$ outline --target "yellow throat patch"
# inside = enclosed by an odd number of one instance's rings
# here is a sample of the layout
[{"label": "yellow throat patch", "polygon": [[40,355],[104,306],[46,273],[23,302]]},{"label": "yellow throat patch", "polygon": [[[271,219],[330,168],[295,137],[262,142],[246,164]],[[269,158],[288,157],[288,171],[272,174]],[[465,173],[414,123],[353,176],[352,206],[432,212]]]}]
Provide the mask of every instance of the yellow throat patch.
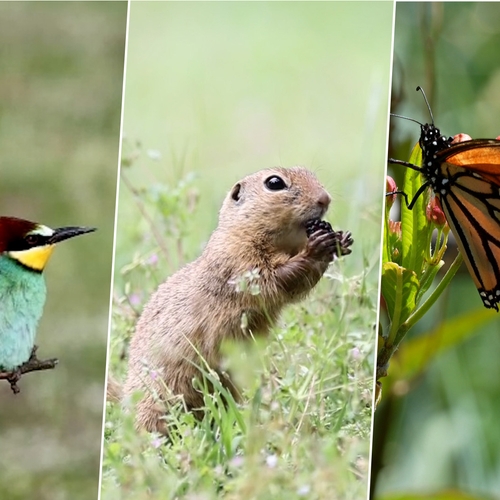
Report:
[{"label": "yellow throat patch", "polygon": [[40,247],[34,247],[27,250],[17,251],[12,251],[8,252],[9,256],[28,268],[37,271],[43,271],[43,270],[53,251],[55,245],[45,245]]}]

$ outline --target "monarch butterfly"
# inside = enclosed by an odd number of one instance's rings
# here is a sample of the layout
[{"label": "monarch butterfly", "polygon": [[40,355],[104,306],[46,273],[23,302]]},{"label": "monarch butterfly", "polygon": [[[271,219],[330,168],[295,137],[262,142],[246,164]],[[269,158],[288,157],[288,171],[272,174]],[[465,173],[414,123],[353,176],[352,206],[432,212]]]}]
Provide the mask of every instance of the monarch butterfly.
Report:
[{"label": "monarch butterfly", "polygon": [[443,208],[446,218],[485,307],[499,311],[500,297],[500,139],[476,139],[452,144],[453,137],[443,136],[438,128],[434,127],[434,119],[425,94],[421,88],[417,87],[416,91],[421,91],[428,108],[432,123],[424,125],[410,118],[421,126],[419,144],[422,150],[422,167],[399,160],[389,159],[390,163],[400,164],[421,172],[425,180],[409,204],[404,193],[406,203],[409,209],[413,207],[417,199],[427,187],[431,188]]}]

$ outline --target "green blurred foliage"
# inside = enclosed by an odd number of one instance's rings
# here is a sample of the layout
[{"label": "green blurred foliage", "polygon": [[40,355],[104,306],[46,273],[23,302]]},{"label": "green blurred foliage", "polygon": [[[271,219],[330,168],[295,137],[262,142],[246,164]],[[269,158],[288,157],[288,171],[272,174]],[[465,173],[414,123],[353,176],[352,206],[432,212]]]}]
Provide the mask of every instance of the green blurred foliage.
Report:
[{"label": "green blurred foliage", "polygon": [[397,494],[399,493],[384,495],[380,500],[487,500],[493,498],[481,495],[470,495],[457,490],[443,490],[438,492],[426,494],[411,493],[405,494]]},{"label": "green blurred foliage", "polygon": [[[356,242],[350,266],[360,269],[364,254],[376,257],[380,235],[381,197],[384,187],[383,179],[389,63],[387,49],[391,37],[390,2],[359,2],[352,6],[342,2],[210,2],[194,3],[136,2],[131,5],[125,108],[124,112],[125,158],[139,154],[135,168],[123,171],[135,189],[147,188],[160,181],[173,185],[191,171],[199,177],[201,210],[182,227],[189,260],[199,254],[200,246],[216,225],[217,213],[224,196],[234,182],[248,173],[272,166],[304,165],[314,169],[334,198],[328,216],[334,227],[352,231]],[[131,190],[122,185],[120,190],[117,241],[117,272],[130,261],[134,252],[152,244],[141,240],[140,233],[146,224],[132,199]],[[173,261],[172,272],[183,262]],[[117,284],[122,285],[118,274]]]},{"label": "green blurred foliage", "polygon": [[[463,265],[462,272],[456,275],[438,301],[410,332],[389,367],[388,391],[383,391],[382,402],[375,415],[372,485],[375,498],[406,497],[401,492],[433,493],[428,498],[441,498],[439,491],[451,488],[478,495],[498,497],[500,472],[499,431],[495,416],[500,413],[500,395],[498,359],[500,319],[493,310],[485,310],[473,282]],[[497,91],[500,72],[498,53],[493,50],[500,42],[500,4],[496,3],[398,3],[396,10],[392,105],[391,111],[426,123],[431,120],[421,95],[414,90],[420,84],[429,98],[436,125],[447,136],[463,132],[475,138],[493,138],[500,134],[497,117],[500,109],[500,96]],[[392,117],[389,157],[407,160],[411,148],[418,140],[421,131],[416,123]],[[443,273],[455,258],[456,250],[450,235]],[[390,170],[401,187],[404,167],[394,165]]]},{"label": "green blurred foliage", "polygon": [[48,298],[37,336],[40,358],[59,357],[60,363],[55,370],[28,374],[18,383],[22,393],[14,397],[6,381],[0,384],[2,403],[0,412],[2,452],[0,460],[0,497],[8,499],[96,499],[98,484],[111,269],[116,179],[118,162],[120,117],[127,6],[125,2],[1,2],[0,7],[0,138],[2,181],[0,185],[0,213],[37,221],[52,227],[68,225],[86,225],[98,227],[98,232],[60,244],[45,271]]}]

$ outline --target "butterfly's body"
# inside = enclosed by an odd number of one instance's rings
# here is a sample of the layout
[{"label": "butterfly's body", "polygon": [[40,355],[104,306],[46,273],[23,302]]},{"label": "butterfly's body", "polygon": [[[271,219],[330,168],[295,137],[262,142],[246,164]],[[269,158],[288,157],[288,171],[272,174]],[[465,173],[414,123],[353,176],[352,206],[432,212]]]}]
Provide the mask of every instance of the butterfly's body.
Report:
[{"label": "butterfly's body", "polygon": [[411,210],[416,200],[429,186],[439,200],[466,264],[486,308],[492,308],[499,312],[500,296],[500,140],[486,139],[477,139],[454,143],[454,138],[443,136],[433,124],[421,124],[421,134],[419,142],[422,151],[422,167],[400,161],[393,161],[421,172],[425,181],[408,205]]}]

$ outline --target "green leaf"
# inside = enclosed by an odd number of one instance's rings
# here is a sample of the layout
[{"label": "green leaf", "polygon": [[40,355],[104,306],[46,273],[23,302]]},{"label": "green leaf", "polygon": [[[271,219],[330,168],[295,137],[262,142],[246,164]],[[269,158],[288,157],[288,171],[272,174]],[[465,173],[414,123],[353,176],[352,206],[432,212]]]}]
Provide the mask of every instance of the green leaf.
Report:
[{"label": "green leaf", "polygon": [[397,325],[401,325],[409,316],[416,306],[416,298],[419,287],[419,282],[414,272],[404,268],[394,263],[389,262],[382,265],[382,278],[381,289],[392,324]]},{"label": "green leaf", "polygon": [[[428,201],[429,195],[420,195],[410,211],[402,199],[401,206],[402,249],[402,265],[404,268],[413,269],[419,278],[423,268],[428,242],[428,233],[431,229],[425,215],[425,211]],[[422,184],[422,176],[420,172],[408,168],[405,177],[403,187],[403,191],[407,194],[409,204]],[[410,156],[409,162],[414,165],[421,166],[422,160],[422,152],[419,144],[416,144]]]},{"label": "green leaf", "polygon": [[413,338],[402,343],[399,350],[392,360],[391,367],[391,375],[396,379],[411,379],[426,369],[435,358],[447,350],[475,335],[481,325],[497,319],[496,312],[481,308],[442,323],[435,329],[426,334]]},{"label": "green leaf", "polygon": [[376,497],[376,500],[487,500],[492,497],[483,495],[479,496],[473,495],[457,490],[443,490],[430,493],[393,493],[383,494]]}]

